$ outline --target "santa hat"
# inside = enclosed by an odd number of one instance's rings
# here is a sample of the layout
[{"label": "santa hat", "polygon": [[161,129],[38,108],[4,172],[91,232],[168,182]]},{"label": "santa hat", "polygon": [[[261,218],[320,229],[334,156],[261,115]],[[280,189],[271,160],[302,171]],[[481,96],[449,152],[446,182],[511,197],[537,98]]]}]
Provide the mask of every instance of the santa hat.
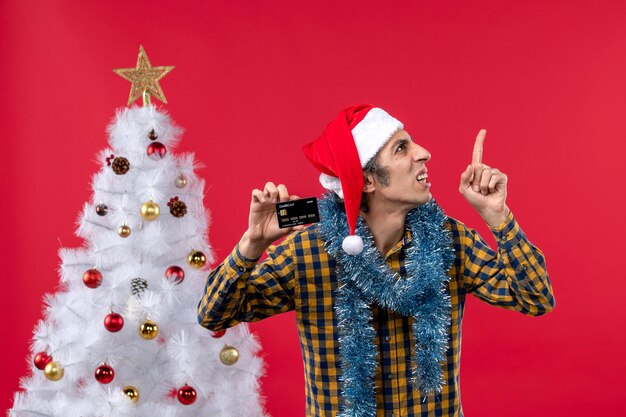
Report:
[{"label": "santa hat", "polygon": [[348,107],[340,112],[336,118],[330,122],[320,137],[303,148],[305,155],[314,166],[321,171],[320,181],[324,188],[334,191],[339,197],[343,199],[350,233],[343,241],[342,246],[345,252],[352,255],[360,253],[364,247],[361,237],[355,235],[364,183],[362,169],[388,141],[396,131],[403,128],[403,124],[383,110],[368,104],[361,104]]}]

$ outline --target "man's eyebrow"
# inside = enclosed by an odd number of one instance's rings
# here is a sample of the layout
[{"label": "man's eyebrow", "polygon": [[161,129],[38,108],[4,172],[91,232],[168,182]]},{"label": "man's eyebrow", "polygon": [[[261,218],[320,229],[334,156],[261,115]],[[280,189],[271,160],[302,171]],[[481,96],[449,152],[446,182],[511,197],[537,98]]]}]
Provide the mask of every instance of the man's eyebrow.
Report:
[{"label": "man's eyebrow", "polygon": [[392,149],[392,153],[398,146],[399,145],[405,145],[409,143],[410,141],[410,139],[404,138],[398,138],[393,144]]}]

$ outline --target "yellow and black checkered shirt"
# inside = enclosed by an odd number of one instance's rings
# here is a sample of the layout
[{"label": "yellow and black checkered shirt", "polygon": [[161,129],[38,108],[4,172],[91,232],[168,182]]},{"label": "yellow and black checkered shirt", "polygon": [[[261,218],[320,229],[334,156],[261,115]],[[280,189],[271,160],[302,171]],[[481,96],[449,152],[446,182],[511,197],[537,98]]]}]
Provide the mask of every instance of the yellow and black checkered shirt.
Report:
[{"label": "yellow and black checkered shirt", "polygon": [[[459,387],[461,325],[466,297],[469,293],[491,304],[533,316],[544,314],[554,307],[554,299],[542,252],[530,243],[510,213],[506,221],[492,231],[498,243],[498,252],[492,250],[477,233],[449,216],[445,223],[453,238],[455,259],[450,270],[449,292],[451,299],[451,322],[446,362],[442,364],[444,384],[441,394],[423,399],[421,393],[411,387],[411,348],[415,345],[411,333],[412,319],[373,305],[373,325],[376,330],[379,363],[375,379],[379,417],[429,416],[462,416]],[[307,416],[335,417],[340,410],[341,396],[339,379],[341,368],[336,315],[334,311],[335,294],[338,284],[335,272],[336,260],[326,252],[315,224],[300,232],[293,233],[279,244],[268,249],[268,257],[263,263],[244,258],[236,248],[208,277],[205,293],[198,307],[198,319],[202,326],[216,331],[244,322],[257,321],[276,314],[295,310],[305,369]],[[412,243],[408,230],[404,237],[385,257],[386,264],[401,275],[405,276],[404,258],[405,248]]]}]

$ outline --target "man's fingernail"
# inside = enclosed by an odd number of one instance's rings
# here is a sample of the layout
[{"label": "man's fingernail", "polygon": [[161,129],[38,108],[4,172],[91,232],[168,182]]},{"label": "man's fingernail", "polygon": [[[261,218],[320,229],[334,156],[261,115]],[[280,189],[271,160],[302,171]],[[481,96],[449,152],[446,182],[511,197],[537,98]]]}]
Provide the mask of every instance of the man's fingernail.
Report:
[{"label": "man's fingernail", "polygon": [[273,203],[276,203],[277,201],[276,197],[275,199],[274,197],[272,200]]}]

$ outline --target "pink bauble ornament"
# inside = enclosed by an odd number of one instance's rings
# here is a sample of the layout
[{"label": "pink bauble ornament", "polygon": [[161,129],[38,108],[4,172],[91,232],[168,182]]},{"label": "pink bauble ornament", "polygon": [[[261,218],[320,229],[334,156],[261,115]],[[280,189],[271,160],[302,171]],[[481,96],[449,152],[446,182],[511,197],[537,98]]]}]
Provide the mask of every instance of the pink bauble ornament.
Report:
[{"label": "pink bauble ornament", "polygon": [[86,271],[83,275],[83,281],[86,286],[93,289],[99,287],[102,282],[102,276],[101,272],[94,268]]},{"label": "pink bauble ornament", "polygon": [[33,360],[34,364],[35,365],[37,369],[44,370],[47,364],[52,361],[52,357],[45,352],[39,352],[34,356]]},{"label": "pink bauble ornament", "polygon": [[166,152],[166,146],[159,142],[152,142],[147,148],[147,154],[151,159],[156,160],[162,159],[165,156]]},{"label": "pink bauble ornament", "polygon": [[101,364],[95,371],[95,378],[98,382],[103,384],[107,384],[113,381],[115,373],[112,367],[106,364]]},{"label": "pink bauble ornament", "polygon": [[165,273],[167,278],[171,280],[177,284],[179,284],[184,280],[185,274],[184,270],[180,267],[175,265],[168,267]]},{"label": "pink bauble ornament", "polygon": [[112,332],[116,332],[120,331],[123,327],[124,323],[124,319],[121,315],[117,313],[112,312],[106,316],[105,315],[104,322],[104,326],[108,331]]},{"label": "pink bauble ornament", "polygon": [[184,405],[190,405],[194,403],[196,399],[197,395],[195,389],[189,385],[185,385],[179,389],[177,397],[180,403]]},{"label": "pink bauble ornament", "polygon": [[220,338],[224,336],[226,332],[226,329],[222,330],[214,331],[210,331],[210,335],[214,338]]}]

